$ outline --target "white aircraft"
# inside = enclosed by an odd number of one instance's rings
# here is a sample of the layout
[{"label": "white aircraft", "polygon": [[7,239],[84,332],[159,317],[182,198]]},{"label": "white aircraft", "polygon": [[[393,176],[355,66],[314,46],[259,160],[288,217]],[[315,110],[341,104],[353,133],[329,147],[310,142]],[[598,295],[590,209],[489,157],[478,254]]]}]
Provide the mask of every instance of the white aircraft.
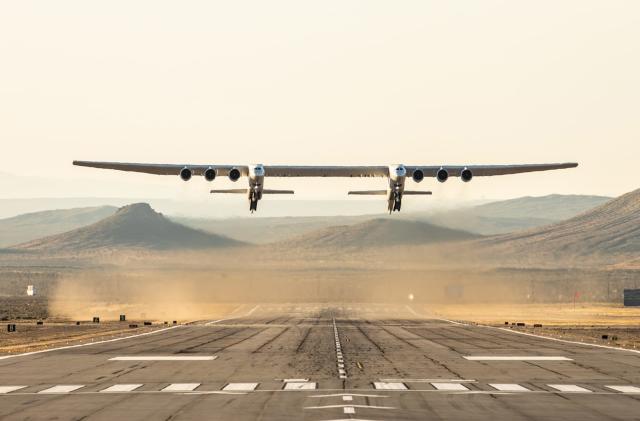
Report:
[{"label": "white aircraft", "polygon": [[251,165],[223,165],[207,164],[203,165],[181,164],[158,164],[73,161],[74,165],[88,167],[162,175],[178,175],[186,182],[194,176],[202,176],[208,181],[213,181],[219,176],[225,176],[235,183],[242,177],[248,177],[248,188],[237,189],[211,190],[211,193],[228,193],[247,194],[251,212],[257,211],[258,202],[264,194],[294,194],[292,190],[274,190],[264,189],[264,177],[385,177],[389,180],[387,190],[349,191],[349,195],[382,195],[387,197],[389,212],[400,211],[403,195],[431,195],[430,191],[415,191],[405,190],[405,181],[407,177],[412,178],[414,182],[419,183],[426,177],[436,178],[440,182],[446,182],[450,176],[460,177],[463,182],[469,182],[474,177],[492,176],[572,168],[578,167],[578,163],[540,164],[508,165],[472,165],[406,166],[401,164],[385,166],[307,166]]}]

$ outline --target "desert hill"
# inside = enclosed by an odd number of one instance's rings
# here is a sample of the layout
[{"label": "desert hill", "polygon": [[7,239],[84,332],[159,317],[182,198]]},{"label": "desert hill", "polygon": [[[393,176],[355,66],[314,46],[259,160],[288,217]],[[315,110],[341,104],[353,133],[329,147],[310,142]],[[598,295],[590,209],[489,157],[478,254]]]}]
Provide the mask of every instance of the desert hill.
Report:
[{"label": "desert hill", "polygon": [[161,214],[156,212],[147,203],[137,203],[120,208],[115,214],[91,225],[61,234],[47,237],[17,246],[22,249],[56,251],[83,251],[89,249],[117,249],[121,248],[166,249],[196,249],[233,246],[240,245],[240,242],[221,236],[207,233],[172,222]]},{"label": "desert hill", "polygon": [[389,218],[381,218],[351,225],[336,226],[320,229],[277,244],[291,248],[359,248],[380,247],[396,245],[409,245],[468,240],[479,237],[468,232],[441,227],[418,221],[396,220]]},{"label": "desert hill", "polygon": [[640,253],[640,189],[612,200],[594,209],[562,222],[543,227],[483,240],[490,250],[503,250],[508,255],[519,255],[527,259],[548,259],[599,257],[606,257],[610,264],[620,261],[635,259]]},{"label": "desert hill", "polygon": [[483,235],[492,235],[509,233],[532,228],[540,227],[571,218],[605,203],[612,198],[600,196],[572,195],[559,195],[555,194],[541,197],[526,197],[494,202],[462,209],[456,209],[444,212],[429,213],[411,217],[416,220],[427,221],[434,224],[450,228],[463,230]]},{"label": "desert hill", "polygon": [[0,247],[4,247],[17,244],[23,243],[44,237],[62,233],[95,223],[103,219],[112,215],[117,211],[117,207],[107,206],[52,210],[29,213],[13,217],[0,220]]}]

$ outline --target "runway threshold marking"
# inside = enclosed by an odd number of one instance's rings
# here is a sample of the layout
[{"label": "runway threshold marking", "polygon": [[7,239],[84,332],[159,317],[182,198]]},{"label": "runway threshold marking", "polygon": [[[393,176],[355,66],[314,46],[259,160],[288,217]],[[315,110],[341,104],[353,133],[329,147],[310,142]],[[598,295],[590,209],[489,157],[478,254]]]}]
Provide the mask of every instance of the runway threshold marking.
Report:
[{"label": "runway threshold marking", "polygon": [[22,389],[26,388],[28,386],[0,386],[0,394],[5,394]]},{"label": "runway threshold marking", "polygon": [[110,358],[109,361],[210,361],[215,360],[218,356],[145,356],[122,356]]},{"label": "runway threshold marking", "polygon": [[84,387],[84,385],[57,385],[38,392],[40,394],[58,394],[69,393]]},{"label": "runway threshold marking", "polygon": [[194,390],[201,385],[199,384],[201,383],[175,383],[167,386],[160,391],[165,392],[189,392]]},{"label": "runway threshold marking", "polygon": [[464,359],[471,361],[574,361],[570,358],[559,356],[463,356]]},{"label": "runway threshold marking", "polygon": [[135,390],[143,386],[143,384],[116,384],[100,391],[101,392],[105,393],[118,392],[130,392]]},{"label": "runway threshold marking", "polygon": [[604,387],[620,392],[625,393],[640,393],[640,387],[631,386],[627,385],[617,386],[612,385],[608,385]]},{"label": "runway threshold marking", "polygon": [[458,383],[443,383],[435,382],[430,384],[436,389],[442,391],[469,391],[469,389],[462,384]]},{"label": "runway threshold marking", "polygon": [[442,379],[438,378],[432,379],[414,379],[382,378],[378,380],[381,382],[391,382],[414,383],[430,383],[435,382],[466,383],[470,383],[477,382],[477,380],[471,379]]},{"label": "runway threshold marking", "polygon": [[317,383],[313,382],[286,382],[285,385],[284,390],[315,390],[317,387]]},{"label": "runway threshold marking", "polygon": [[592,391],[588,389],[581,387],[577,385],[553,384],[548,384],[547,386],[562,392],[588,393],[592,393]]},{"label": "runway threshold marking", "polygon": [[229,383],[221,390],[226,391],[253,391],[258,387],[258,383]]},{"label": "runway threshold marking", "polygon": [[530,390],[518,384],[489,384],[491,387],[499,391],[506,392],[526,392],[530,391]]},{"label": "runway threshold marking", "polygon": [[373,384],[375,389],[378,390],[407,390],[407,388],[405,384],[400,382],[374,382]]}]

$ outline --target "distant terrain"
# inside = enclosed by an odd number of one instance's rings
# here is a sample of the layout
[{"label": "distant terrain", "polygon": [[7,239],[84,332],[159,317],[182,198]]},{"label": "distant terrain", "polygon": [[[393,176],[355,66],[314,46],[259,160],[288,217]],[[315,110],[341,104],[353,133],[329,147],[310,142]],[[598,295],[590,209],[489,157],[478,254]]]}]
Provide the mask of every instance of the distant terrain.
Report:
[{"label": "distant terrain", "polygon": [[514,257],[525,263],[546,260],[568,262],[591,260],[590,264],[602,263],[611,264],[634,261],[640,254],[640,189],[612,200],[589,211],[567,220],[551,225],[483,240],[484,244],[491,253]]},{"label": "distant terrain", "polygon": [[63,233],[69,231],[92,224],[112,215],[117,211],[117,207],[107,206],[101,206],[99,207],[94,207],[54,210],[50,210],[25,214],[10,218],[4,219],[0,219],[0,247],[5,247],[22,243],[47,236]]},{"label": "distant terrain", "polygon": [[235,240],[193,229],[176,223],[156,212],[147,203],[139,203],[126,206],[118,210],[115,214],[88,226],[64,233],[32,241],[18,246],[19,249],[36,250],[52,252],[81,252],[94,249],[126,249],[130,248],[153,249],[203,249],[215,247],[225,247],[241,245]]},{"label": "distant terrain", "polygon": [[566,195],[550,195],[539,197],[524,197],[504,201],[492,202],[487,204],[444,212],[424,213],[407,216],[413,219],[424,220],[439,225],[451,228],[464,230],[483,235],[503,234],[531,228],[539,227],[571,218],[605,203],[612,198],[600,196]]},{"label": "distant terrain", "polygon": [[469,232],[442,227],[423,222],[403,220],[394,220],[390,218],[376,219],[351,225],[335,226],[321,229],[278,243],[279,246],[295,249],[302,248],[361,248],[382,247],[398,245],[423,245],[444,242],[468,240],[479,237]]}]

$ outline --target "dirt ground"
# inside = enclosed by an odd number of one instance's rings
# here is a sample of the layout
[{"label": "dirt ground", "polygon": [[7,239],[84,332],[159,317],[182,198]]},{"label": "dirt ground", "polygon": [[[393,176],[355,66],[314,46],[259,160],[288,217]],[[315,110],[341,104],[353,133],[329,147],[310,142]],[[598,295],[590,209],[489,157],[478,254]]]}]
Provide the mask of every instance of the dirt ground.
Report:
[{"label": "dirt ground", "polygon": [[[478,304],[464,305],[430,305],[423,308],[424,313],[437,317],[483,324],[567,340],[634,349],[640,349],[640,307],[625,307],[621,305],[593,303],[569,303],[567,304],[546,304],[482,305]],[[542,327],[533,327],[539,323]],[[525,326],[516,325],[523,322]]]},{"label": "dirt ground", "polygon": [[[148,307],[137,304],[122,304],[91,302],[72,303],[74,308],[83,310],[77,318],[66,317],[62,314],[51,311],[51,301],[46,297],[0,297],[0,355],[36,351],[54,347],[73,345],[143,333],[172,326],[174,321],[180,324],[196,321],[191,310],[185,318],[186,313],[178,311],[171,312],[172,317],[162,312],[148,312]],[[224,304],[206,307],[211,313],[201,314],[212,318],[229,314],[239,306],[230,304]],[[119,322],[119,314],[125,314],[126,321]],[[93,316],[100,317],[100,323],[92,323]],[[15,332],[8,332],[8,325],[15,325]],[[151,322],[151,326],[145,326],[144,322]]]}]

